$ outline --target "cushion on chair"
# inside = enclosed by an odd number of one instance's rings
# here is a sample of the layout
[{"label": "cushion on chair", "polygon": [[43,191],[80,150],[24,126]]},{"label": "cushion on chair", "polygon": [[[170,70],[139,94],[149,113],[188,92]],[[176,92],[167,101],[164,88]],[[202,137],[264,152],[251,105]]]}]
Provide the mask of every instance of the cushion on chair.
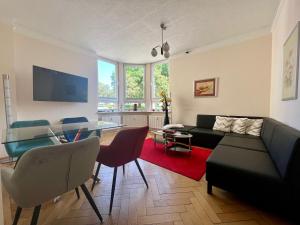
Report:
[{"label": "cushion on chair", "polygon": [[219,143],[220,145],[224,145],[237,147],[244,148],[251,150],[266,152],[267,152],[267,150],[260,138],[247,138],[231,136],[225,136]]},{"label": "cushion on chair", "polygon": [[42,139],[37,139],[25,141],[21,141],[16,143],[11,143],[5,144],[5,147],[8,154],[12,158],[21,156],[21,155],[27,151],[37,147],[41,147],[45,146],[54,145],[54,143],[48,138],[40,138]]}]

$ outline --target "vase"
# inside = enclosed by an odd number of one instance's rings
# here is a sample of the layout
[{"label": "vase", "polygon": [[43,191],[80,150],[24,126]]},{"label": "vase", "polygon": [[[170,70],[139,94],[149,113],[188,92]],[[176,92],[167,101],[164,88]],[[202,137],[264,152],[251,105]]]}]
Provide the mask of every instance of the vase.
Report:
[{"label": "vase", "polygon": [[165,111],[164,124],[164,126],[170,123],[169,119],[168,110],[167,108]]}]

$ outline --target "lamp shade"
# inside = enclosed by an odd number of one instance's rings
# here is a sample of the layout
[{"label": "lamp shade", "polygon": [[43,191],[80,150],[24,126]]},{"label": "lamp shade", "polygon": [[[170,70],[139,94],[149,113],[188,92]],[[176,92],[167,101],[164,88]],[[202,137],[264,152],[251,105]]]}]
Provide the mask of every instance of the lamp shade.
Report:
[{"label": "lamp shade", "polygon": [[167,58],[169,58],[170,54],[168,51],[165,51],[164,53],[164,57]]},{"label": "lamp shade", "polygon": [[158,56],[157,55],[157,51],[154,47],[151,52],[151,55],[154,57]]},{"label": "lamp shade", "polygon": [[166,41],[163,45],[163,50],[166,52],[168,52],[170,49],[169,45]]}]

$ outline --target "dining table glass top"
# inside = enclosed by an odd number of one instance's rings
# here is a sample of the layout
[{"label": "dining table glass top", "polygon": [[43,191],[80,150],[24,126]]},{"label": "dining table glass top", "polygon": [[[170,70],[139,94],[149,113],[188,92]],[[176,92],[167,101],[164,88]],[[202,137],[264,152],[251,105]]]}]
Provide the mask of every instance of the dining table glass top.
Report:
[{"label": "dining table glass top", "polygon": [[11,128],[3,129],[2,134],[2,138],[1,143],[4,144],[23,141],[44,138],[58,137],[67,133],[70,134],[77,134],[79,130],[81,134],[82,133],[86,132],[90,133],[94,131],[100,131],[106,129],[120,128],[123,125],[115,123],[102,121],[89,122],[77,123],[61,124],[57,124],[46,126],[25,127],[21,128]]}]

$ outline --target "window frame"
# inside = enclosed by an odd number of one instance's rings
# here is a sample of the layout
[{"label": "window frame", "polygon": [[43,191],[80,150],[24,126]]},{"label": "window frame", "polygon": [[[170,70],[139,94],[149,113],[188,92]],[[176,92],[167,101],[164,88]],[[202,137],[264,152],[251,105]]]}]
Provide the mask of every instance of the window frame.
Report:
[{"label": "window frame", "polygon": [[[127,103],[145,103],[146,105],[146,65],[144,64],[125,64],[124,62],[123,67],[123,83],[124,89],[123,94],[124,104]],[[142,66],[144,68],[143,81],[143,93],[144,97],[142,98],[127,98],[126,95],[127,82],[126,81],[126,72],[125,67],[128,66]]]},{"label": "window frame", "polygon": [[101,110],[101,112],[105,112],[116,111],[119,109],[120,100],[119,93],[119,73],[118,62],[104,58],[98,58],[97,61],[97,91],[98,93],[99,84],[100,78],[99,80],[100,71],[98,70],[99,66],[98,67],[98,62],[101,61],[115,65],[116,79],[116,96],[115,98],[103,97],[97,96],[98,101],[97,102],[97,111],[100,111],[98,107],[99,103],[115,103],[117,107],[113,110]]}]

